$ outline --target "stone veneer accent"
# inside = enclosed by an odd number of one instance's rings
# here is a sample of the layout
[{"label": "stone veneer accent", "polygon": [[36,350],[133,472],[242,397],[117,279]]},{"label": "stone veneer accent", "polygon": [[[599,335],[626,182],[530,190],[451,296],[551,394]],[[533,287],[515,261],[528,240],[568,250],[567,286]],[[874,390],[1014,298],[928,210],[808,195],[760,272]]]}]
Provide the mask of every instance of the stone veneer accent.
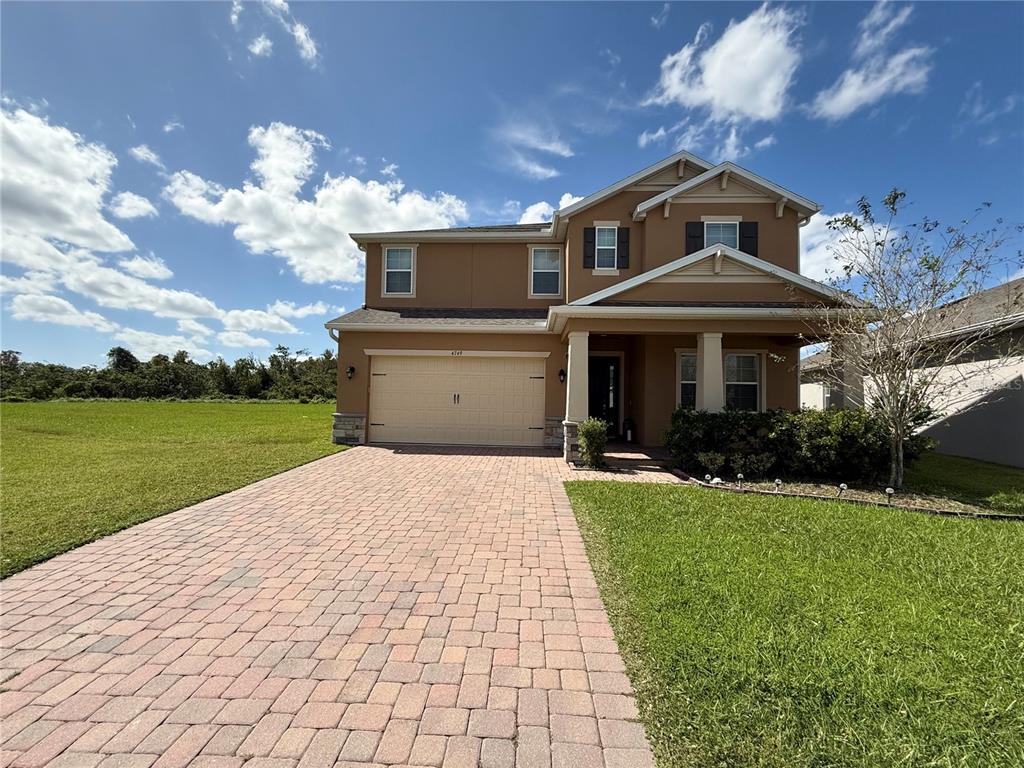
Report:
[{"label": "stone veneer accent", "polygon": [[573,463],[579,462],[580,456],[578,434],[578,424],[574,422],[564,421],[562,423],[564,430],[563,457],[566,462]]},{"label": "stone veneer accent", "polygon": [[358,413],[336,413],[333,416],[332,442],[336,444],[344,444],[351,445],[362,444],[366,442],[366,415]]},{"label": "stone veneer accent", "polygon": [[564,433],[562,422],[562,417],[545,417],[544,447],[563,448]]}]

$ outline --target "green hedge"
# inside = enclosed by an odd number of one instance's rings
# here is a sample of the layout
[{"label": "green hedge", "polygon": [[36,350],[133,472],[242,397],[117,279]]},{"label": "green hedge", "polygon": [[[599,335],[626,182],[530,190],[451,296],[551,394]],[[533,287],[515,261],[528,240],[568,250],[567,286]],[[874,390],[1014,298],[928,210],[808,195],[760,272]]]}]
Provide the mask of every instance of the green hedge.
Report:
[{"label": "green hedge", "polygon": [[[821,411],[809,410],[794,412],[779,410],[760,413],[734,411],[714,412],[679,410],[674,413],[665,443],[680,466],[693,474],[718,473],[712,466],[716,465],[730,477],[741,471],[748,478],[766,477],[772,474],[794,478],[823,479],[839,481],[872,481],[888,474],[890,456],[887,432],[880,419],[866,410]],[[907,463],[931,446],[927,438],[914,437],[904,446]]]}]

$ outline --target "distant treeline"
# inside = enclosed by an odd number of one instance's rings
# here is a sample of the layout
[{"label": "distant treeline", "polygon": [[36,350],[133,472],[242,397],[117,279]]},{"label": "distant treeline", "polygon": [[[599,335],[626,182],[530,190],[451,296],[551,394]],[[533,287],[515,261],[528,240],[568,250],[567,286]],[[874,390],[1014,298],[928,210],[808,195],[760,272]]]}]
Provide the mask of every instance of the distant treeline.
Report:
[{"label": "distant treeline", "polygon": [[278,346],[265,362],[253,357],[241,358],[231,364],[220,358],[203,365],[191,360],[187,352],[181,350],[171,357],[161,354],[142,362],[124,347],[112,347],[107,356],[107,365],[102,368],[90,366],[78,368],[55,364],[22,361],[20,352],[10,350],[0,351],[0,397],[5,400],[43,400],[67,398],[131,399],[154,398],[194,399],[207,398],[278,400],[298,400],[302,402],[329,402],[335,399],[337,359],[330,349],[313,358],[303,350],[293,353],[285,346]]}]

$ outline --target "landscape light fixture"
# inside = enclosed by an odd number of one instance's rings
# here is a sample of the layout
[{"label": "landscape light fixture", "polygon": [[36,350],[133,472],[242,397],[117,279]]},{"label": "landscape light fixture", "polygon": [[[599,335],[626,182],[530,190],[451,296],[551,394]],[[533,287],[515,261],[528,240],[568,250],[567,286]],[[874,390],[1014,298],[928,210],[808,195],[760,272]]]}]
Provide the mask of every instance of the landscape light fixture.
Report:
[{"label": "landscape light fixture", "polygon": [[885,492],[887,496],[887,501],[889,505],[891,505],[893,496],[895,493],[895,489],[891,487],[886,487]]},{"label": "landscape light fixture", "polygon": [[837,497],[841,497],[843,493],[847,490],[848,486],[844,483],[841,483],[838,488],[838,490]]},{"label": "landscape light fixture", "polygon": [[738,473],[737,475],[737,479],[739,487],[742,489],[744,477],[743,473]]},{"label": "landscape light fixture", "polygon": [[775,488],[775,492],[778,493],[781,489],[782,483],[781,479],[776,478],[774,482]]}]

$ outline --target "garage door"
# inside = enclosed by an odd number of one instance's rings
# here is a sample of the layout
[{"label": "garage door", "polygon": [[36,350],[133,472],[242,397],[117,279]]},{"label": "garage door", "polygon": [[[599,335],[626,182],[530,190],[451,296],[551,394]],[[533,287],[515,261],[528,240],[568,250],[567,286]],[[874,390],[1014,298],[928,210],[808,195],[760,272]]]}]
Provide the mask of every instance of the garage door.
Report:
[{"label": "garage door", "polygon": [[372,360],[370,398],[369,441],[378,442],[543,446],[544,429],[545,359],[536,357],[462,356],[447,353],[439,356],[401,356],[373,355]]}]

